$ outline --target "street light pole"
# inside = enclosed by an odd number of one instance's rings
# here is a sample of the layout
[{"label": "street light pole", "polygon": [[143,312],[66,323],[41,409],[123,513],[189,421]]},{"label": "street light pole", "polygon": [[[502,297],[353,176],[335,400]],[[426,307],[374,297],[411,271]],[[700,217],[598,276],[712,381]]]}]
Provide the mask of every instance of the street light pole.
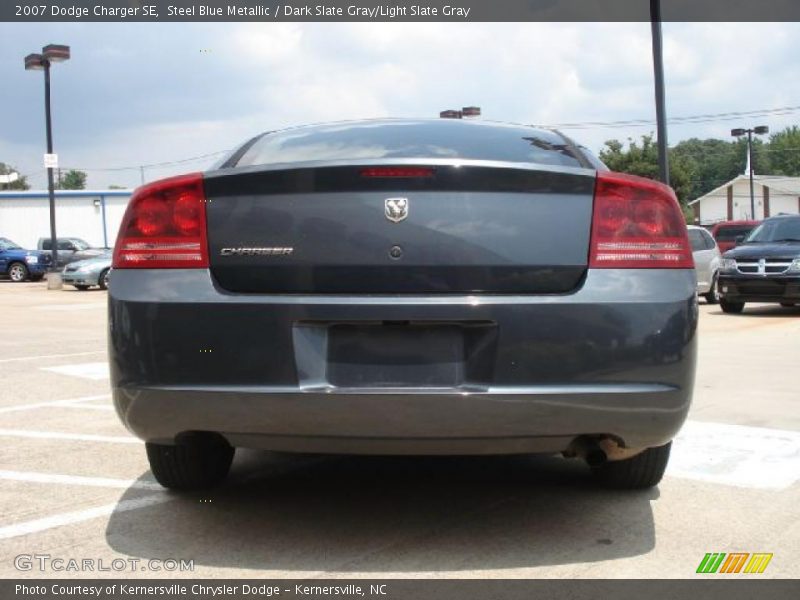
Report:
[{"label": "street light pole", "polygon": [[[45,98],[45,110],[47,149],[47,155],[53,155],[51,104],[50,83],[50,68],[52,63],[65,61],[70,58],[70,46],[50,44],[43,48],[41,53],[27,55],[24,60],[26,70],[44,70]],[[58,266],[58,253],[56,229],[55,200],[53,170],[53,164],[47,164],[48,181],[49,209],[52,260],[48,282],[48,289],[58,289],[62,287]]]},{"label": "street light pole", "polygon": [[[47,168],[49,203],[49,213],[52,259],[51,272],[58,272],[58,250],[56,230],[55,200],[53,170],[52,166]],[[51,109],[50,80],[50,61],[43,57],[42,62],[44,71],[45,91],[45,111],[46,127],[47,149],[47,154],[53,154],[52,126]]]},{"label": "street light pole", "polygon": [[741,128],[731,129],[731,135],[737,138],[747,134],[747,158],[751,206],[750,216],[751,220],[755,220],[754,174],[752,150],[753,134],[761,135],[769,133],[769,128],[766,126],[757,126],[757,127],[745,129]]}]

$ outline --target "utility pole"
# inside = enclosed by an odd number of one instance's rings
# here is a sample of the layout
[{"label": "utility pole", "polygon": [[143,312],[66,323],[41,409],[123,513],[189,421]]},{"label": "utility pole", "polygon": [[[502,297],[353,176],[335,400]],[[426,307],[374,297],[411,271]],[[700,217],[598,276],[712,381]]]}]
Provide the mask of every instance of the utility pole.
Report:
[{"label": "utility pole", "polygon": [[754,170],[752,156],[752,130],[748,129],[747,136],[748,134],[748,147],[749,185],[751,205],[751,220],[755,220],[754,180]]},{"label": "utility pole", "polygon": [[655,90],[655,97],[657,128],[657,138],[659,173],[659,177],[662,182],[669,185],[668,145],[666,116],[662,37],[661,24],[661,13],[660,0],[650,0],[652,48]]}]

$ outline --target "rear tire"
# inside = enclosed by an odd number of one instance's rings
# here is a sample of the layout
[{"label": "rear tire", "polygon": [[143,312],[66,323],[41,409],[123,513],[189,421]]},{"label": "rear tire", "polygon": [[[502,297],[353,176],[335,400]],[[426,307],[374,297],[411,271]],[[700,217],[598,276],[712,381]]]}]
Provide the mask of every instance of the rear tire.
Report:
[{"label": "rear tire", "polygon": [[643,489],[653,487],[661,481],[668,463],[672,441],[663,446],[648,449],[630,459],[606,462],[601,465],[592,467],[592,471],[599,482],[604,486],[616,489]]},{"label": "rear tire", "polygon": [[726,313],[737,314],[742,312],[745,304],[744,302],[730,302],[720,298],[720,306],[722,310]]},{"label": "rear tire", "polygon": [[712,278],[712,283],[708,293],[704,294],[707,304],[712,305],[716,304],[720,301],[719,295],[718,284],[716,275]]},{"label": "rear tire", "polygon": [[158,483],[167,488],[177,490],[198,490],[211,488],[223,481],[229,472],[235,450],[223,438],[190,438],[173,445],[146,443],[146,451],[152,472]]},{"label": "rear tire", "polygon": [[8,276],[11,281],[16,283],[23,282],[28,279],[29,275],[29,271],[27,267],[24,263],[18,262],[14,262],[9,265],[8,270]]}]

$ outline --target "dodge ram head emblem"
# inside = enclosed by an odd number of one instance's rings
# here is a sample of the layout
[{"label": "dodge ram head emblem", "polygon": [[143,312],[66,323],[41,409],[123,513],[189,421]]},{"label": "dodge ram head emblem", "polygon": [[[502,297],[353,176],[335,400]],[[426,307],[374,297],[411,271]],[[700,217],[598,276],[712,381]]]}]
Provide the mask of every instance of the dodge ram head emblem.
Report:
[{"label": "dodge ram head emblem", "polygon": [[395,223],[398,223],[407,218],[409,210],[409,203],[407,198],[401,197],[397,197],[393,198],[389,198],[385,199],[385,215],[387,219]]}]

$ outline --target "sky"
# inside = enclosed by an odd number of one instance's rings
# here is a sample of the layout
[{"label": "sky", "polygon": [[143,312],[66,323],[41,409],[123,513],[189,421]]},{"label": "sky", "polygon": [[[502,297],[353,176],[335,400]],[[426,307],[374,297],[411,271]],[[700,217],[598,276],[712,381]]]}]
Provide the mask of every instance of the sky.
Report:
[{"label": "sky", "polygon": [[[72,60],[52,67],[54,141],[61,167],[87,170],[89,189],[139,185],[143,169],[145,181],[208,167],[219,155],[261,132],[292,125],[344,119],[383,117],[436,117],[440,110],[480,105],[485,119],[547,125],[655,119],[650,23],[245,23],[1,23],[0,34],[0,161],[14,165],[35,189],[47,187],[42,160],[45,144],[42,74],[23,70],[23,57],[51,42],[71,45]],[[800,23],[667,23],[663,25],[668,117],[680,117],[800,106]],[[767,125],[774,131],[800,122],[800,109],[779,114],[669,125],[669,145],[692,137],[729,139],[730,128]],[[654,131],[654,123],[611,127],[594,125],[562,130],[597,153],[609,138],[624,140]]]}]

